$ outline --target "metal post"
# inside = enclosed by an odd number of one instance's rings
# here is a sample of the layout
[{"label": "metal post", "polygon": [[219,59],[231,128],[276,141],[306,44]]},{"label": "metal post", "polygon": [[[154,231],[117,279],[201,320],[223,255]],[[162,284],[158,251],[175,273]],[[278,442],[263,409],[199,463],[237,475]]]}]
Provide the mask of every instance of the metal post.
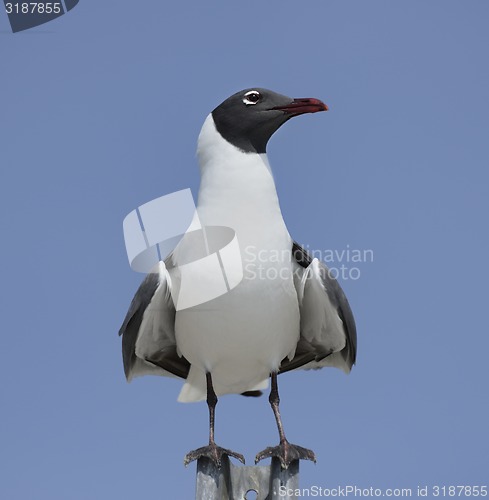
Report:
[{"label": "metal post", "polygon": [[292,462],[288,469],[282,470],[279,459],[273,458],[271,465],[263,466],[236,466],[231,463],[228,457],[223,456],[221,468],[217,468],[213,462],[207,458],[200,458],[197,462],[196,500],[244,500],[248,491],[255,491],[257,495],[256,500],[289,500],[297,498],[293,493],[299,486],[299,460]]}]

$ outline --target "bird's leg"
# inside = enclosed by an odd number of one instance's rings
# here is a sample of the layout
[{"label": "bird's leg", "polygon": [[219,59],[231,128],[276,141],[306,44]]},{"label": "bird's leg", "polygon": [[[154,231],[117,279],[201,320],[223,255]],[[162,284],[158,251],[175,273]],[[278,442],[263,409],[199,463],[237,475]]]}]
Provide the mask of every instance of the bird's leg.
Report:
[{"label": "bird's leg", "polygon": [[279,445],[275,447],[269,447],[256,455],[255,462],[256,463],[265,458],[271,458],[275,457],[279,459],[283,469],[287,469],[290,464],[295,460],[306,459],[316,462],[316,458],[313,451],[290,443],[286,439],[280,414],[279,406],[280,400],[278,391],[277,376],[277,371],[271,374],[271,389],[269,399],[276,421],[280,439]]},{"label": "bird's leg", "polygon": [[209,410],[209,445],[199,448],[188,453],[184,459],[184,464],[187,465],[191,462],[200,458],[206,457],[212,461],[219,469],[221,466],[222,455],[226,455],[231,456],[239,460],[244,464],[245,462],[244,458],[242,455],[227,449],[222,448],[216,445],[214,438],[215,414],[215,410],[218,400],[212,384],[212,377],[210,372],[206,373],[207,391],[207,402]]}]

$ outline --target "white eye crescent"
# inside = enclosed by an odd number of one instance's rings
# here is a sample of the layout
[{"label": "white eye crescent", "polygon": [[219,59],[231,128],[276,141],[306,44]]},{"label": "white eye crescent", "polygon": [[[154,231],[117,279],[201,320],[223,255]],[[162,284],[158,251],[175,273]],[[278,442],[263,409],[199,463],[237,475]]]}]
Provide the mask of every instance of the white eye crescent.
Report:
[{"label": "white eye crescent", "polygon": [[257,104],[260,100],[261,99],[261,95],[258,91],[254,90],[248,92],[244,95],[243,102],[246,105],[253,105]]}]

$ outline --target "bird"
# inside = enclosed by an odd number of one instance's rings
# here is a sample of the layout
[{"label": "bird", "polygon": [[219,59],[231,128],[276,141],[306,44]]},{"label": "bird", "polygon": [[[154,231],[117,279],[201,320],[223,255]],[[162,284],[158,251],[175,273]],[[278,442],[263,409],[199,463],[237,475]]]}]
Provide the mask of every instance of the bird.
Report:
[{"label": "bird", "polygon": [[[188,259],[188,250],[179,244],[145,278],[134,296],[120,330],[124,370],[128,382],[135,376],[150,374],[178,377],[185,380],[177,401],[194,402],[206,400],[209,413],[209,444],[186,454],[184,464],[206,457],[219,467],[225,454],[245,463],[243,455],[217,445],[214,438],[215,414],[218,397],[227,394],[258,396],[270,385],[269,402],[277,424],[279,443],[256,454],[255,463],[266,458],[277,458],[284,470],[295,460],[317,460],[312,450],[290,443],[285,435],[279,407],[278,375],[293,370],[335,367],[349,373],[356,360],[357,340],[355,320],[348,301],[340,285],[324,263],[314,257],[290,236],[282,215],[273,175],[267,155],[267,144],[274,133],[290,119],[305,114],[327,111],[328,107],[318,98],[293,98],[259,87],[240,91],[226,99],[206,117],[198,138],[197,153],[201,176],[196,211],[202,227],[228,227],[236,233],[242,264],[242,280],[226,293],[199,304],[178,310],[172,297],[175,270]],[[207,271],[193,266],[196,280]]]}]

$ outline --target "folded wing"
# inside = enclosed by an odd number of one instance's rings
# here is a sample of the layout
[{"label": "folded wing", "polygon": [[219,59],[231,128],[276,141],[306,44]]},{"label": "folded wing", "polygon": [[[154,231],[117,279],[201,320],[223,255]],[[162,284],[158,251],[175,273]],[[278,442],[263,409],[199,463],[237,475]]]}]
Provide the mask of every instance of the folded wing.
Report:
[{"label": "folded wing", "polygon": [[122,348],[125,376],[130,381],[133,377],[148,374],[180,377],[185,379],[188,374],[190,365],[186,359],[178,355],[176,344],[174,328],[175,318],[175,309],[171,296],[171,285],[170,278],[164,263],[160,262],[155,272],[149,273],[143,281],[136,293],[132,301],[125,319],[118,334],[122,335]]},{"label": "folded wing", "polygon": [[338,282],[331,275],[327,267],[317,259],[312,257],[298,244],[294,242],[292,251],[295,267],[294,279],[299,301],[301,320],[300,326],[301,330],[300,337],[294,358],[290,360],[286,359],[281,362],[281,372],[297,369],[311,369],[332,366],[340,368],[348,373],[356,360],[356,349],[357,339],[355,321],[347,299]]}]

